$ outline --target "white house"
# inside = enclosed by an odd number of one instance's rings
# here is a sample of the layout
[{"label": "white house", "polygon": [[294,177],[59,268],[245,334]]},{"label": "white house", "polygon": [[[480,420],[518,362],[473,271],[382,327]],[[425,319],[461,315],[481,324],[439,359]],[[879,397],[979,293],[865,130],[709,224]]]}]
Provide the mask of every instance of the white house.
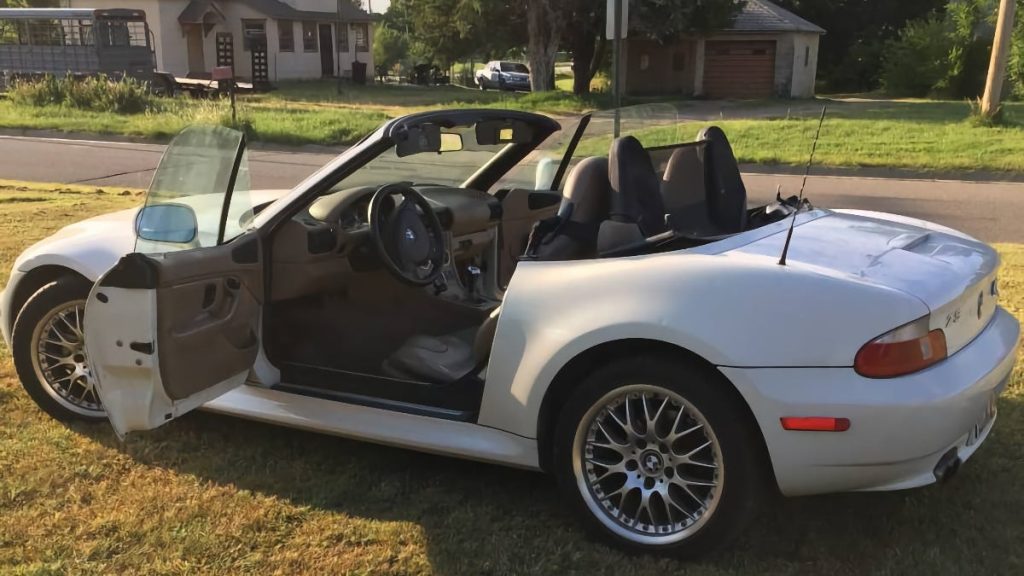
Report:
[{"label": "white house", "polygon": [[373,79],[372,45],[375,21],[380,17],[368,13],[348,0],[203,0],[68,0],[68,6],[78,8],[130,8],[144,10],[154,37],[158,69],[178,76],[207,77],[215,66],[233,66],[237,77],[244,79],[252,78],[252,57],[248,37],[264,34],[267,42],[267,68],[269,81],[318,78],[335,75],[340,71],[343,77],[351,77],[353,61],[367,63],[367,82]]}]

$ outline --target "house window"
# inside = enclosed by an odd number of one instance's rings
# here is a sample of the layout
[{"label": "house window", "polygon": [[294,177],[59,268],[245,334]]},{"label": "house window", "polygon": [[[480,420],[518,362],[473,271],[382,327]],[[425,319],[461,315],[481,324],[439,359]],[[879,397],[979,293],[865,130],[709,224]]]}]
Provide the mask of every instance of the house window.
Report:
[{"label": "house window", "polygon": [[368,26],[365,22],[359,24],[354,24],[353,28],[355,39],[355,48],[357,52],[369,52],[368,30]]},{"label": "house window", "polygon": [[307,22],[302,22],[302,34],[303,48],[305,52],[317,52],[318,50],[317,27],[315,22]]},{"label": "house window", "polygon": [[810,48],[809,44],[808,46],[805,46],[805,50],[804,67],[807,67],[809,64]]},{"label": "house window", "polygon": [[290,20],[279,20],[277,24],[278,28],[279,46],[279,51],[284,52],[294,52],[294,22]]},{"label": "house window", "polygon": [[248,20],[242,19],[243,41],[243,50],[248,53],[251,49],[251,41],[253,37],[266,37],[266,25],[264,20]]},{"label": "house window", "polygon": [[346,53],[350,51],[349,40],[349,25],[344,23],[338,25],[338,53]]}]

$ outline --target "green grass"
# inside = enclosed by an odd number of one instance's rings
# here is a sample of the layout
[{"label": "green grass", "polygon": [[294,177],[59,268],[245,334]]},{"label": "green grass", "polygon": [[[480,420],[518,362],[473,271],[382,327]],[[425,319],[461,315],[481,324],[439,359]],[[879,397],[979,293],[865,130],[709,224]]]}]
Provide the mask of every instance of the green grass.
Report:
[{"label": "green grass", "polygon": [[[981,171],[1024,171],[1024,125],[1016,124],[990,128],[973,125],[969,120],[970,106],[965,102],[897,101],[893,102],[834,102],[829,104],[829,114],[823,126],[815,158],[816,165],[843,167],[888,167],[920,170]],[[682,120],[653,127],[649,120],[624,121],[624,132],[634,133],[647,147],[693,140],[700,129],[710,124],[723,127],[741,163],[800,165],[806,163],[817,124],[821,104],[812,102],[780,103],[749,102],[728,104],[717,118],[713,114],[700,120]],[[578,155],[606,154],[612,137],[606,135],[581,142]],[[697,102],[680,108],[681,117],[710,112]],[[1007,106],[1009,116],[1024,119],[1024,105],[1016,103]]]},{"label": "green grass", "polygon": [[[410,452],[206,414],[189,415],[158,430],[118,443],[106,424],[65,426],[43,415],[20,388],[6,349],[0,353],[0,574],[237,573],[298,574],[613,574],[617,576],[792,574],[860,575],[865,574],[986,575],[1024,573],[1024,394],[1024,370],[1019,368],[999,405],[1000,418],[990,439],[949,484],[899,493],[853,494],[785,500],[771,506],[734,547],[714,558],[695,563],[624,554],[587,540],[567,511],[551,479],[538,474]],[[140,197],[121,191],[60,187],[62,191],[0,182],[0,282],[15,255],[33,241],[74,220],[138,203]],[[1024,319],[1024,246],[1003,245],[1002,300],[1018,318]]]}]

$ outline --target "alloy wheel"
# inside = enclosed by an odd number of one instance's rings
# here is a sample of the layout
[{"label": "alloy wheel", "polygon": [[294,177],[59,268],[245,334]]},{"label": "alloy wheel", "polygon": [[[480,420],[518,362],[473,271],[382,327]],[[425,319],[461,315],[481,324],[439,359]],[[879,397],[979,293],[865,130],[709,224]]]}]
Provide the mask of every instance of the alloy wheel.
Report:
[{"label": "alloy wheel", "polygon": [[679,394],[661,387],[645,385],[632,385],[615,389],[596,403],[581,420],[576,432],[573,450],[573,468],[579,489],[587,506],[599,521],[617,535],[640,544],[661,545],[682,541],[697,532],[713,514],[721,497],[724,475],[723,459],[719,443],[703,414]]},{"label": "alloy wheel", "polygon": [[84,322],[85,300],[77,300],[60,305],[42,317],[33,330],[32,341],[33,348],[32,361],[36,376],[46,392],[65,408],[81,415],[96,417],[103,414],[103,408],[90,373],[84,343]]}]

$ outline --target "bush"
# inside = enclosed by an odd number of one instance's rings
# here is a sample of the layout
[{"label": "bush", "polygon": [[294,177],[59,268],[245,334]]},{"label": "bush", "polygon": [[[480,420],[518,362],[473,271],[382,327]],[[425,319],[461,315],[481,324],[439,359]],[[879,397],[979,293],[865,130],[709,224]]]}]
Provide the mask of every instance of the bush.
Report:
[{"label": "bush", "polygon": [[77,79],[71,76],[57,78],[51,75],[47,75],[38,79],[31,80],[25,79],[17,80],[12,84],[9,97],[15,104],[35,106],[61,105],[84,110],[122,114],[130,114],[144,112],[152,106],[153,98],[146,84],[132,78],[126,77],[116,81],[103,76],[88,77],[84,79]]},{"label": "bush", "polygon": [[926,18],[909,22],[900,33],[898,38],[887,43],[881,76],[883,88],[893,96],[937,96],[957,98],[976,98],[983,90],[992,40],[992,29],[989,21],[991,3],[986,0],[950,0],[943,15],[934,14]]},{"label": "bush", "polygon": [[951,43],[947,34],[947,26],[943,19],[933,16],[923,20],[911,21],[900,33],[899,38],[888,43],[881,74],[882,86],[887,93],[898,96],[924,97],[929,95],[938,83],[945,78],[948,65],[948,57]]}]

